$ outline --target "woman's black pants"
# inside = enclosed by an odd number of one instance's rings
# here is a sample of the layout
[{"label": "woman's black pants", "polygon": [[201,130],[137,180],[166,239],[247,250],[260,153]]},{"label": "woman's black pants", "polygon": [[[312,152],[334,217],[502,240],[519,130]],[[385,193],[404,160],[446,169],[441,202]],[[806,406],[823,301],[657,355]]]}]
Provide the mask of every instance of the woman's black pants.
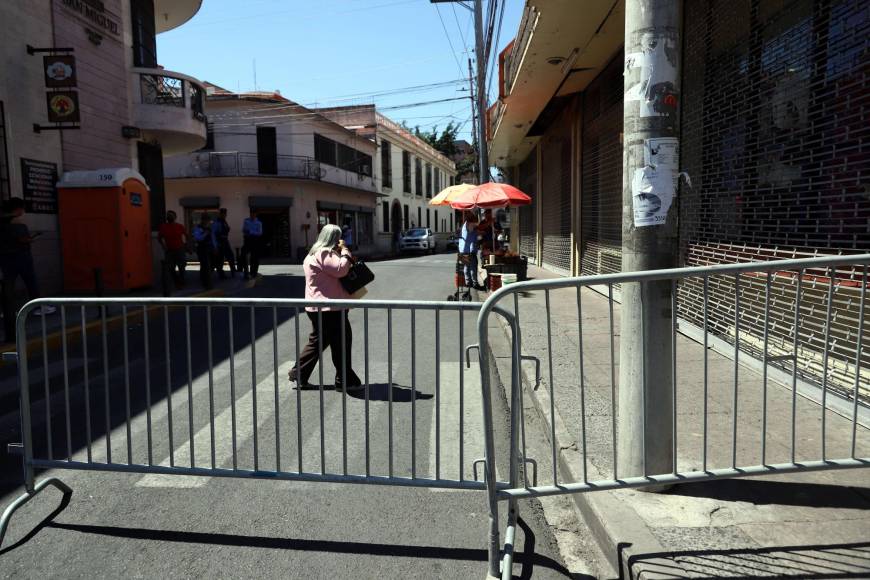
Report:
[{"label": "woman's black pants", "polygon": [[[329,349],[335,370],[335,387],[342,388],[345,373],[348,386],[358,386],[362,382],[353,370],[351,361],[352,341],[352,332],[346,311],[336,310],[337,311],[306,312],[312,325],[312,330],[307,344],[302,351],[298,363],[290,372],[290,379],[296,381],[298,386],[304,386],[308,384],[312,373],[319,358],[321,343],[323,352]],[[342,321],[344,325],[344,344],[342,344]],[[342,365],[344,361],[346,371],[342,373]]]}]

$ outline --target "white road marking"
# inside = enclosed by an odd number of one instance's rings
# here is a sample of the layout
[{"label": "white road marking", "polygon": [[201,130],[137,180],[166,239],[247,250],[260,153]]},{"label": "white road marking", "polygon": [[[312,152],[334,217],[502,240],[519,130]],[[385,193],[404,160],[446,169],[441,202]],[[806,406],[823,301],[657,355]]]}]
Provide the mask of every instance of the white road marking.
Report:
[{"label": "white road marking", "polygon": [[[217,465],[223,465],[233,457],[232,438],[233,408],[229,407],[215,417],[214,424],[215,433],[222,436],[215,436],[215,456]],[[155,474],[146,474],[135,485],[145,487],[176,488],[193,488],[205,486],[210,478],[201,476],[186,476]],[[253,389],[236,400],[235,408],[236,420],[236,444],[237,448],[253,437],[253,422],[238,418],[250,418],[253,414]],[[269,406],[275,404],[270,396],[261,396],[262,406],[258,400],[257,424],[258,428],[273,420],[274,408],[269,411]],[[211,450],[211,424],[206,424],[194,435],[194,445],[198,450]],[[190,466],[190,448],[189,441],[185,441],[174,450],[174,461],[176,466]],[[270,374],[257,384],[257,391],[265,395],[274,384],[274,374]],[[278,376],[282,378],[286,376],[293,363],[288,362],[278,367]],[[169,456],[158,465],[169,466]]]},{"label": "white road marking", "polygon": [[[463,449],[462,466],[465,479],[473,479],[473,461],[484,457],[484,436],[481,389],[479,365],[473,363],[469,369],[460,363],[442,363],[440,365],[440,478],[458,480],[460,469],[460,396],[459,379],[460,365],[463,373],[462,404],[462,435]],[[433,414],[430,433],[430,476],[434,478],[436,474],[436,442],[439,438],[436,430],[435,405],[433,405]],[[430,488],[432,492],[461,491],[452,489]],[[479,473],[482,480],[483,474]]]}]

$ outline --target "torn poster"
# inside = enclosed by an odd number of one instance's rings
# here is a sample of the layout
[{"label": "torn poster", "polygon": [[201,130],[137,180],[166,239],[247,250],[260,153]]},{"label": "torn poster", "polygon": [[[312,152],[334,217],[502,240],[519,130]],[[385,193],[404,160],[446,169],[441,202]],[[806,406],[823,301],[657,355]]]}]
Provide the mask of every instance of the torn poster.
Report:
[{"label": "torn poster", "polygon": [[677,71],[676,66],[677,59],[676,38],[667,35],[647,33],[641,39],[642,51],[625,55],[625,72],[637,68],[641,69],[640,82],[631,87],[624,95],[625,101],[640,100],[640,117],[666,116],[675,113],[678,99],[676,88]]},{"label": "torn poster", "polygon": [[636,169],[632,181],[632,194],[634,218],[634,226],[640,227],[665,224],[667,215],[677,191],[679,175],[678,165],[679,161],[679,142],[677,138],[652,138],[644,140],[644,167]]}]

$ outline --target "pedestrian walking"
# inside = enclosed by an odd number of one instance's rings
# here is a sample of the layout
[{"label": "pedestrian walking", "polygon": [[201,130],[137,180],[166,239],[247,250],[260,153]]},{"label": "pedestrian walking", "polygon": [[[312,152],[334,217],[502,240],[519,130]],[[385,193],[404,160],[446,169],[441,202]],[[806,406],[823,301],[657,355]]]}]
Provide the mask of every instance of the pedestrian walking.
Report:
[{"label": "pedestrian walking", "polygon": [[221,279],[226,278],[223,269],[223,264],[225,260],[228,262],[231,276],[235,276],[237,270],[235,260],[232,249],[229,242],[229,237],[230,227],[226,219],[227,215],[226,207],[219,210],[219,217],[213,221],[211,226],[212,242],[215,249],[215,269]]},{"label": "pedestrian walking", "polygon": [[[362,382],[352,368],[351,356],[352,346],[352,331],[346,309],[327,305],[320,307],[306,307],[306,313],[312,325],[312,331],[296,365],[289,371],[289,380],[296,383],[298,389],[310,387],[308,381],[318,361],[321,350],[330,349],[332,361],[335,371],[335,389],[360,389]],[[323,228],[303,264],[306,282],[305,300],[346,300],[350,297],[341,284],[340,279],[348,274],[352,264],[352,254],[341,239],[341,230],[338,226],[329,224]],[[342,327],[344,331],[344,341],[342,341]],[[346,376],[347,384],[342,383]]]},{"label": "pedestrian walking", "polygon": [[352,251],[355,249],[353,243],[353,231],[350,218],[347,218],[344,223],[342,229],[341,238],[344,243],[346,247]]},{"label": "pedestrian walking", "polygon": [[256,210],[250,209],[250,217],[246,218],[243,223],[243,245],[241,251],[241,261],[245,279],[256,278],[258,271],[263,231],[263,223],[258,219]]},{"label": "pedestrian walking", "polygon": [[[31,234],[26,224],[20,221],[25,213],[25,204],[22,198],[10,198],[3,205],[3,214],[0,220],[0,270],[3,276],[3,300],[11,300],[13,291],[19,276],[25,285],[30,301],[40,297],[31,250],[32,243],[40,234]],[[41,315],[55,313],[56,307],[45,305],[34,310],[34,314]]]},{"label": "pedestrian walking", "polygon": [[177,287],[183,287],[186,265],[186,255],[187,235],[186,228],[181,224],[177,223],[177,214],[171,210],[166,213],[166,222],[160,225],[158,229],[158,240],[164,251],[164,259],[169,270],[175,281]]},{"label": "pedestrian walking", "polygon": [[198,224],[193,228],[193,236],[196,247],[196,251],[200,266],[200,280],[203,288],[210,289],[212,286],[212,257],[215,252],[211,230],[211,221],[207,214],[203,213]]},{"label": "pedestrian walking", "polygon": [[458,254],[466,254],[470,257],[464,262],[464,273],[466,286],[480,290],[484,288],[478,282],[478,255],[477,257],[478,244],[477,217],[470,211],[464,212],[464,222],[460,229],[458,241]]}]

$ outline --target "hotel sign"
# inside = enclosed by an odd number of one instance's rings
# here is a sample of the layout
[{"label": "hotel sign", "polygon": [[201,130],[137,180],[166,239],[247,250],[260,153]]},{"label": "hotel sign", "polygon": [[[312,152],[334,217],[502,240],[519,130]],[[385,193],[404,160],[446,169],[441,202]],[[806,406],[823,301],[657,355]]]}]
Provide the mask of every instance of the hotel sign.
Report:
[{"label": "hotel sign", "polygon": [[106,11],[104,3],[99,0],[58,0],[62,5],[76,15],[77,18],[101,33],[107,33],[119,40],[121,36],[120,18],[111,13]]}]

